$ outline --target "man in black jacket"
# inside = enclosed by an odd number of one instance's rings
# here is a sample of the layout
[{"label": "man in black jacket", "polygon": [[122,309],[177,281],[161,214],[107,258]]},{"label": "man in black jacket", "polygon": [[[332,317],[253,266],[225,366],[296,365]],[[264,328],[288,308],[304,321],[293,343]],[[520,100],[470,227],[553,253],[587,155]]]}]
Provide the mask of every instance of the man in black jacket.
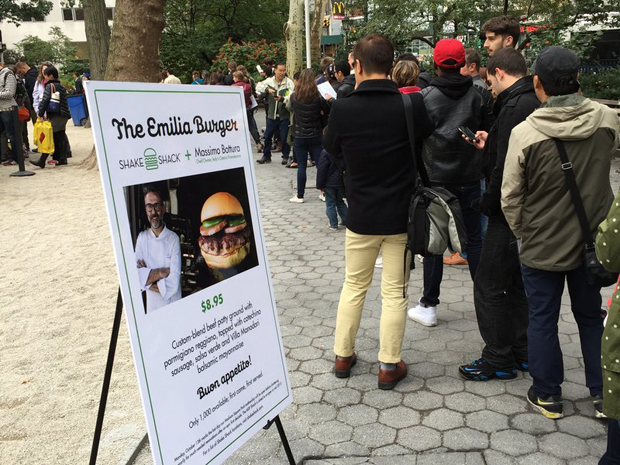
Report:
[{"label": "man in black jacket", "polygon": [[[431,81],[431,86],[420,91],[428,112],[435,125],[435,133],[424,142],[423,153],[424,162],[432,185],[442,186],[454,194],[459,200],[467,232],[467,256],[470,273],[473,280],[479,262],[481,243],[480,212],[472,207],[472,203],[481,197],[480,181],[482,177],[482,153],[462,139],[458,128],[466,127],[473,132],[490,129],[491,119],[488,108],[480,92],[474,88],[471,77],[460,75],[460,69],[465,63],[465,52],[463,44],[455,39],[442,39],[436,45],[434,51],[434,64],[439,76]],[[410,319],[426,326],[435,326],[437,322],[436,307],[439,303],[439,295],[443,272],[443,256],[437,255],[424,258],[424,293],[417,306],[409,310],[408,315]]]},{"label": "man in black jacket", "polygon": [[512,48],[503,48],[494,53],[488,64],[488,75],[498,96],[495,106],[496,121],[489,133],[480,130],[476,135],[478,142],[469,141],[479,148],[484,149],[489,165],[490,177],[487,188],[479,204],[483,213],[489,217],[488,229],[482,247],[480,261],[474,281],[474,302],[480,331],[485,344],[481,358],[458,368],[464,378],[477,381],[483,381],[494,378],[509,379],[516,377],[518,370],[528,371],[527,337],[528,307],[521,273],[517,240],[510,230],[501,208],[501,189],[505,160],[512,129],[526,119],[540,105],[534,91],[532,76],[527,76],[527,65],[521,54]]},{"label": "man in black jacket", "polygon": [[[357,45],[354,52],[357,89],[344,99],[338,99],[333,103],[326,134],[323,140],[324,148],[332,154],[342,154],[346,163],[347,200],[349,205],[346,220],[346,274],[338,309],[335,338],[335,375],[341,378],[348,377],[352,366],[357,362],[354,347],[366,293],[372,281],[375,261],[380,251],[383,257],[382,284],[382,310],[380,326],[380,349],[378,357],[380,364],[378,383],[380,389],[392,389],[407,373],[406,365],[400,358],[405,325],[407,299],[403,297],[403,286],[407,286],[409,278],[409,267],[404,268],[408,203],[413,191],[415,175],[402,97],[395,83],[387,78],[393,64],[394,50],[388,39],[383,36],[373,34],[362,39]],[[434,130],[420,95],[410,94],[414,110],[413,114],[416,136],[421,139],[428,137]]]}]

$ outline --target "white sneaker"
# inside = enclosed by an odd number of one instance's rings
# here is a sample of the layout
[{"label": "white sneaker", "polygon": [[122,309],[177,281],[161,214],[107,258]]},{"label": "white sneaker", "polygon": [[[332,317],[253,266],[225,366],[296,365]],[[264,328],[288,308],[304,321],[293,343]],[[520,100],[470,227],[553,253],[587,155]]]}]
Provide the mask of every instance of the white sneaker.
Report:
[{"label": "white sneaker", "polygon": [[408,317],[412,320],[425,326],[432,327],[437,326],[437,316],[436,307],[431,306],[425,307],[419,302],[417,306],[408,310]]},{"label": "white sneaker", "polygon": [[383,268],[382,256],[379,256],[376,260],[375,264],[375,268]]},{"label": "white sneaker", "polygon": [[296,196],[293,196],[289,201],[293,203],[304,203],[304,199]]},{"label": "white sneaker", "polygon": [[322,193],[319,194],[319,199],[324,202],[326,201],[325,199],[325,195]]}]

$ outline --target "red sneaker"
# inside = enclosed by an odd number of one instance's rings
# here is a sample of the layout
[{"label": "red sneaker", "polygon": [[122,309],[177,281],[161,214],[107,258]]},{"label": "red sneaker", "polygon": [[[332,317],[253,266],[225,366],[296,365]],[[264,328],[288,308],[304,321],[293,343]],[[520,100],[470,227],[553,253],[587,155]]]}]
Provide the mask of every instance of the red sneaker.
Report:
[{"label": "red sneaker", "polygon": [[467,265],[468,263],[467,259],[463,258],[459,253],[455,253],[450,256],[451,257],[445,258],[443,259],[443,263],[446,265]]}]

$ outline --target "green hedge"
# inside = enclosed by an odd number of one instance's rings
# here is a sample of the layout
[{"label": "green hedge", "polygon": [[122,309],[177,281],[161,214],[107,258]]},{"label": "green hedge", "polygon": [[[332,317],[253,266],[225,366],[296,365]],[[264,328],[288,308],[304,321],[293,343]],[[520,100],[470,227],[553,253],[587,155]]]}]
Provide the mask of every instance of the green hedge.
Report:
[{"label": "green hedge", "polygon": [[597,73],[580,75],[580,83],[581,83],[584,96],[591,98],[613,100],[620,101],[620,68],[614,69],[603,70]]}]

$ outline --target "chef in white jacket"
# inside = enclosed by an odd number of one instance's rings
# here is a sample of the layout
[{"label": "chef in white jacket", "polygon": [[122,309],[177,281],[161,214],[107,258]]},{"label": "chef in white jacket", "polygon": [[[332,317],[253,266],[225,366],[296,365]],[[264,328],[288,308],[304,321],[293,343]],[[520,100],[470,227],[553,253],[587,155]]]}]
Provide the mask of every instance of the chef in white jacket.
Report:
[{"label": "chef in white jacket", "polygon": [[151,227],[138,235],[136,246],[136,258],[141,289],[147,292],[147,313],[181,299],[181,285],[180,281],[181,267],[181,258],[180,241],[178,235],[166,227],[163,218],[165,207],[160,193],[152,189],[147,189],[144,198],[146,213]]}]

